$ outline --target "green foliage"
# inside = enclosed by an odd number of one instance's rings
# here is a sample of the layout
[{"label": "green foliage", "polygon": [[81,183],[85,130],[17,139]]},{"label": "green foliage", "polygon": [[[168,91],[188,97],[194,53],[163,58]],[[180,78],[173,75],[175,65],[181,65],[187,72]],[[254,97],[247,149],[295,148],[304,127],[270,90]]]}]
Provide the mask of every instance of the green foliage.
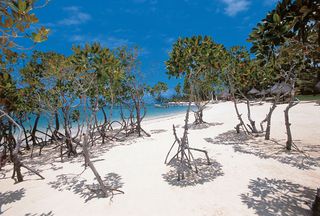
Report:
[{"label": "green foliage", "polygon": [[10,75],[23,55],[19,55],[13,50],[15,49],[23,48],[16,43],[16,38],[26,38],[36,43],[46,40],[49,32],[49,30],[43,27],[34,32],[28,32],[33,24],[38,22],[37,16],[31,12],[36,8],[37,8],[36,1],[32,0],[4,0],[0,2],[0,25],[1,29],[0,46],[0,68],[1,66],[0,75],[0,108],[7,112],[20,111],[27,107],[22,104],[26,102],[22,98],[27,98],[26,94],[28,94],[29,90],[21,90],[16,87],[16,82]]},{"label": "green foliage", "polygon": [[91,45],[87,44],[82,48],[80,46],[76,47],[73,47],[74,54],[71,60],[77,71],[83,74],[83,77],[87,76],[87,80],[89,77],[93,83],[88,83],[88,96],[92,98],[100,96],[100,101],[99,105],[102,106],[106,105],[107,103],[112,104],[116,103],[117,92],[121,85],[121,83],[125,76],[124,71],[122,68],[121,62],[114,52],[107,48],[103,48],[99,43],[95,43]]},{"label": "green foliage", "polygon": [[[306,93],[313,92],[314,86],[320,78],[319,65],[319,52],[320,38],[319,19],[320,15],[319,13],[320,1],[314,1],[298,0],[292,1],[284,0],[277,4],[276,8],[267,14],[266,18],[261,21],[253,30],[250,35],[248,40],[253,43],[251,50],[263,64],[270,68],[271,66],[278,74],[280,73],[279,68],[278,55],[282,46],[291,47],[291,52],[296,52],[298,55],[303,56],[307,59],[306,66],[306,70],[298,72],[297,82],[300,91]],[[300,42],[303,43],[299,50],[287,44],[296,44]],[[290,63],[290,58],[286,60]]]},{"label": "green foliage", "polygon": [[153,97],[154,97],[157,102],[161,103],[163,102],[163,98],[161,94],[166,92],[168,89],[168,87],[166,83],[162,82],[159,82],[153,86],[149,91],[152,96]]},{"label": "green foliage", "polygon": [[210,37],[206,36],[205,37],[199,36],[195,36],[188,38],[180,38],[174,43],[172,51],[171,51],[169,60],[166,62],[167,70],[167,74],[171,77],[185,77],[184,86],[184,94],[190,94],[196,100],[206,100],[213,91],[214,84],[219,81],[218,74],[221,68],[219,58],[222,53],[225,52],[224,47],[221,45],[214,43]]},{"label": "green foliage", "polygon": [[[46,40],[48,36],[49,30],[44,27],[39,28],[34,32],[27,32],[28,29],[30,29],[31,25],[37,23],[38,19],[32,11],[37,7],[36,0],[4,0],[0,2],[0,16],[1,14],[0,26],[2,29],[2,33],[0,41],[0,45],[1,49],[13,48],[14,47],[19,48],[19,46],[14,39],[23,37],[27,38],[36,43],[38,43]],[[43,4],[47,4],[47,0],[46,2]]]}]

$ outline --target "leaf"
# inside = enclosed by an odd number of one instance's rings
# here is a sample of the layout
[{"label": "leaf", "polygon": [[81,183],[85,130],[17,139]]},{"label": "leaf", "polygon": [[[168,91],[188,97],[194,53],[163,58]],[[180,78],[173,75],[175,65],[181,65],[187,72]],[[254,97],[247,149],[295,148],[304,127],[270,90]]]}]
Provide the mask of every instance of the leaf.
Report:
[{"label": "leaf", "polygon": [[3,74],[3,78],[5,81],[9,79],[9,74],[5,73]]},{"label": "leaf", "polygon": [[14,46],[14,42],[10,41],[8,44],[8,47],[12,48]]},{"label": "leaf", "polygon": [[26,2],[23,0],[18,0],[18,6],[19,12],[25,12],[26,8]]},{"label": "leaf", "polygon": [[36,42],[41,42],[41,34],[39,33],[37,34],[33,34],[33,41]]},{"label": "leaf", "polygon": [[4,27],[7,28],[11,28],[13,25],[13,20],[11,18],[7,18],[5,21]]},{"label": "leaf", "polygon": [[6,83],[6,88],[10,88],[12,86],[11,83]]},{"label": "leaf", "polygon": [[280,24],[281,20],[280,16],[276,13],[274,13],[273,16],[273,22],[279,24]]}]

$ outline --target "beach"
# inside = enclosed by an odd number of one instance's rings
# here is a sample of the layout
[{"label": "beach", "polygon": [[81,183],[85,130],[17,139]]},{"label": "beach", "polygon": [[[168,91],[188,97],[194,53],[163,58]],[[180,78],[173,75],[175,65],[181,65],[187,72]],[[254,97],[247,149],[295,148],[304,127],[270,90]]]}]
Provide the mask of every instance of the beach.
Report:
[{"label": "beach", "polygon": [[[84,169],[82,156],[61,162],[58,149],[45,147],[41,156],[36,156],[32,159],[25,155],[23,161],[40,172],[46,178],[42,180],[23,169],[24,181],[16,184],[11,177],[13,165],[8,163],[0,172],[0,214],[9,216],[34,215],[127,215],[135,216],[152,215],[183,215],[187,216],[206,215],[308,215],[317,189],[320,185],[320,120],[320,106],[312,102],[302,102],[290,110],[290,120],[294,143],[298,147],[290,152],[284,151],[286,139],[284,117],[285,104],[277,106],[272,117],[271,141],[264,141],[263,136],[249,137],[242,132],[238,135],[234,128],[238,122],[232,102],[222,102],[215,104],[209,104],[204,113],[204,120],[208,123],[201,127],[189,126],[189,143],[191,147],[207,150],[212,165],[203,164],[204,154],[194,153],[199,163],[199,174],[190,173],[185,180],[179,182],[174,168],[164,164],[165,157],[174,141],[172,126],[176,125],[178,136],[182,136],[185,113],[179,113],[164,117],[151,118],[143,122],[142,126],[152,137],[131,137],[122,142],[113,141],[103,145],[98,143],[91,149],[92,160],[100,174],[110,187],[121,189],[125,194],[117,194],[112,197],[103,198],[94,192],[98,185],[90,169]],[[270,107],[270,102],[265,104],[252,106],[252,118],[259,124],[265,117]],[[242,102],[238,107],[246,120],[246,105]],[[191,112],[190,125],[195,120]]]}]

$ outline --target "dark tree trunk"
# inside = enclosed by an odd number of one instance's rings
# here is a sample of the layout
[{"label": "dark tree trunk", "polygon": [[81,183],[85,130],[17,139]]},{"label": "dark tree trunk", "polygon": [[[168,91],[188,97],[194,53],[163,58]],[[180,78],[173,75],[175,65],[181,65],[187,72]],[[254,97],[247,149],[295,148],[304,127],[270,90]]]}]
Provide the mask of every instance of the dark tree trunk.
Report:
[{"label": "dark tree trunk", "polygon": [[316,195],[315,200],[312,207],[313,216],[320,216],[320,188],[318,188],[317,191]]},{"label": "dark tree trunk", "polygon": [[59,118],[58,113],[56,110],[54,114],[55,116],[55,130],[58,131],[59,131],[60,127]]},{"label": "dark tree trunk", "polygon": [[20,118],[20,122],[19,122],[23,130],[24,135],[25,139],[26,146],[26,150],[30,150],[29,139],[28,141],[29,138],[26,130],[24,126],[23,127],[23,123],[21,119]]},{"label": "dark tree trunk", "polygon": [[40,118],[40,114],[39,112],[36,116],[36,117],[33,127],[31,134],[31,138],[33,146],[36,146],[37,145],[36,134],[37,129],[39,120]]},{"label": "dark tree trunk", "polygon": [[141,134],[141,115],[140,110],[141,112],[140,104],[139,100],[138,102],[135,102],[136,113],[137,129],[138,135],[140,138]]},{"label": "dark tree trunk", "polygon": [[60,125],[58,113],[57,111],[54,112],[55,124],[55,130],[53,131],[52,138],[53,138],[52,141],[57,141],[58,139],[58,134],[60,127]]}]

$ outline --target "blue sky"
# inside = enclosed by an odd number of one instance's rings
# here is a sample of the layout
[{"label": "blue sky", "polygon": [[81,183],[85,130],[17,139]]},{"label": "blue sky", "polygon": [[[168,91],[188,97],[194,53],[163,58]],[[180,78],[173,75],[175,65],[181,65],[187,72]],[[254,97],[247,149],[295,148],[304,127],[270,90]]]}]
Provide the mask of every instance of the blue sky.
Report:
[{"label": "blue sky", "polygon": [[167,82],[172,90],[178,80],[167,80],[164,63],[168,58],[168,54],[174,41],[179,37],[195,35],[210,35],[216,42],[221,43],[228,47],[235,45],[251,46],[246,41],[247,37],[251,30],[276,4],[277,0],[90,0],[51,0],[47,6],[36,11],[41,24],[51,29],[48,41],[36,46],[36,49],[47,51],[54,51],[68,55],[72,53],[71,48],[73,44],[79,44],[99,42],[104,46],[113,48],[124,45],[133,46],[138,46],[142,49],[140,57],[141,65],[141,70],[147,83],[152,85],[161,80]]}]

